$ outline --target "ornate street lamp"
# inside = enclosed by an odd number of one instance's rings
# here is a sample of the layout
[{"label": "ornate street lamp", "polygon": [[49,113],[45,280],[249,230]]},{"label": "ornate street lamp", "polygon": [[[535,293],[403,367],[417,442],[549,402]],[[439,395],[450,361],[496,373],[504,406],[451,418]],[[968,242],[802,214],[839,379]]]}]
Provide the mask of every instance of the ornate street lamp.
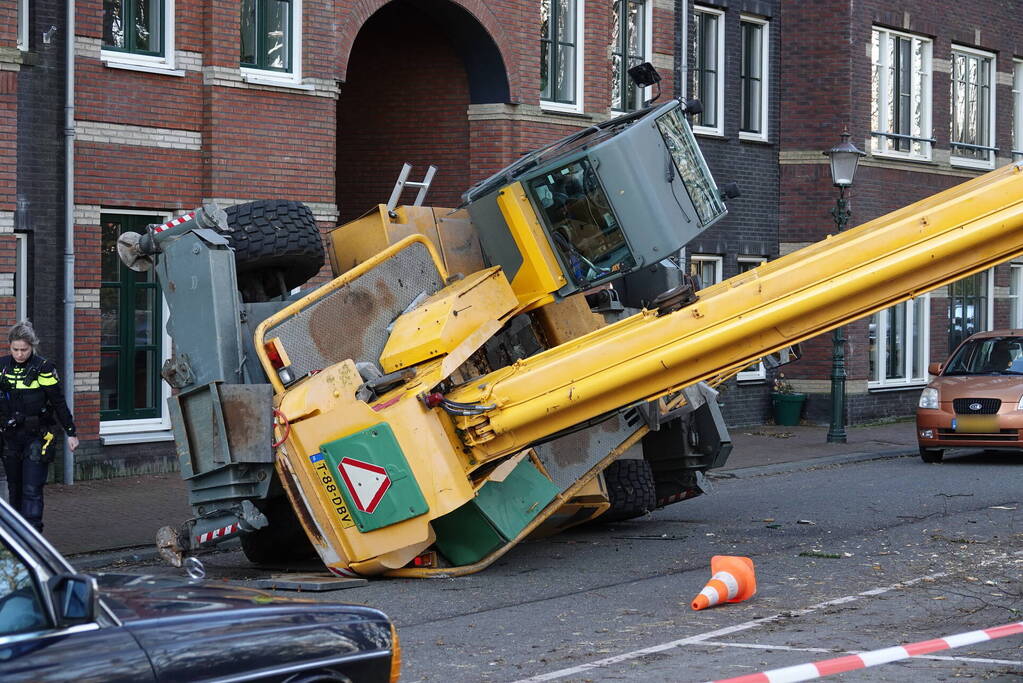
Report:
[{"label": "ornate street lamp", "polygon": [[[824,152],[829,158],[833,185],[840,188],[840,193],[835,207],[830,211],[835,221],[837,232],[842,232],[851,214],[844,196],[845,188],[852,186],[859,159],[866,154],[849,141],[850,136],[847,131],[842,133],[842,141],[836,146]],[[844,345],[846,341],[843,327],[833,330],[833,347],[831,385],[831,422],[827,436],[827,442],[845,443],[847,439],[845,428],[845,385],[846,377]]]}]

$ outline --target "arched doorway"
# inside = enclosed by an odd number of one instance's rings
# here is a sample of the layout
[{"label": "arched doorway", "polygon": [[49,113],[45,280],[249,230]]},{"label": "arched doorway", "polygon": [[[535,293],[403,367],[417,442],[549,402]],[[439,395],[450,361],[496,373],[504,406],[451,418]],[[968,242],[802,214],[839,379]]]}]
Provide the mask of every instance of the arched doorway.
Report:
[{"label": "arched doorway", "polygon": [[[508,77],[497,46],[478,21],[457,3],[416,0],[393,0],[372,15],[361,28],[351,48],[345,83],[341,85],[337,121],[337,199],[340,222],[352,220],[388,198],[404,161],[415,165],[411,179],[420,181],[429,163],[439,167],[426,203],[437,206],[456,206],[469,184],[470,141],[467,108],[471,104],[509,101]],[[410,192],[402,200],[411,201],[414,196]]]}]

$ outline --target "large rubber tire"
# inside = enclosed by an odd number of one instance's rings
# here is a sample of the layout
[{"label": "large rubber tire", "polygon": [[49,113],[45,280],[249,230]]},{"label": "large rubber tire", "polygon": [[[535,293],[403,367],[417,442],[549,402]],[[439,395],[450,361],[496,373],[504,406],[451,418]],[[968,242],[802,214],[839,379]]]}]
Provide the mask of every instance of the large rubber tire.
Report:
[{"label": "large rubber tire", "polygon": [[921,459],[926,463],[938,463],[942,462],[944,453],[943,449],[927,449],[920,446],[919,451]]},{"label": "large rubber tire", "polygon": [[603,471],[611,507],[596,519],[600,522],[618,522],[642,516],[656,508],[656,490],[652,467],[645,459],[621,459],[613,462]]},{"label": "large rubber tire", "polygon": [[224,233],[234,251],[239,286],[245,302],[260,301],[287,294],[290,290],[303,284],[318,273],[324,262],[323,241],[310,209],[301,202],[282,200],[259,200],[226,208],[228,224],[233,230]]},{"label": "large rubber tire", "polygon": [[316,557],[316,551],[303,530],[286,497],[269,500],[259,506],[270,522],[268,526],[249,533],[242,534],[240,538],[242,549],[247,559],[254,564],[280,564],[311,559]]}]

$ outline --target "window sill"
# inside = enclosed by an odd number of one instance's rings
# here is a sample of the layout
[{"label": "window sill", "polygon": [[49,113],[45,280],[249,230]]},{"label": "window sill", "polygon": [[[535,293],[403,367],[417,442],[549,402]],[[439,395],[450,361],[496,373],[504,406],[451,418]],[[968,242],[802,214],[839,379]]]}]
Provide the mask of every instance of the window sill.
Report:
[{"label": "window sill", "polygon": [[101,53],[101,59],[106,67],[110,68],[135,71],[169,76],[184,77],[187,73],[182,69],[175,69],[165,63],[161,63],[156,61],[150,62],[144,62],[126,61],[118,55],[114,55],[110,53]]},{"label": "window sill", "polygon": [[983,161],[967,159],[963,158],[951,157],[949,162],[951,167],[979,170],[991,170],[995,167],[993,161]]},{"label": "window sill", "polygon": [[931,157],[917,156],[913,156],[888,152],[871,152],[871,158],[876,158],[888,161],[898,161],[919,164],[935,164]]},{"label": "window sill", "polygon": [[297,78],[291,75],[287,77],[277,77],[269,75],[265,72],[242,69],[242,76],[244,81],[250,84],[307,91],[311,91],[315,89],[313,85],[303,83],[300,78]]},{"label": "window sill", "polygon": [[701,137],[719,139],[723,140],[727,139],[723,132],[718,130],[705,128],[694,127],[692,131],[694,135]]},{"label": "window sill", "polygon": [[582,116],[586,116],[580,104],[563,104],[545,101],[540,101],[540,107],[545,113]]},{"label": "window sill", "polygon": [[174,437],[172,431],[168,430],[160,430],[162,431],[142,432],[136,432],[116,434],[100,435],[101,444],[105,446],[134,444],[160,442],[173,441]]},{"label": "window sill", "polygon": [[872,386],[868,384],[868,393],[885,393],[915,390],[920,390],[927,386],[927,380],[919,380],[911,384],[889,385],[878,385]]},{"label": "window sill", "polygon": [[770,144],[768,136],[764,135],[739,131],[739,140],[745,142],[764,144]]},{"label": "window sill", "polygon": [[759,377],[741,378],[737,376],[736,381],[739,386],[758,385],[763,385],[767,383],[766,377]]}]

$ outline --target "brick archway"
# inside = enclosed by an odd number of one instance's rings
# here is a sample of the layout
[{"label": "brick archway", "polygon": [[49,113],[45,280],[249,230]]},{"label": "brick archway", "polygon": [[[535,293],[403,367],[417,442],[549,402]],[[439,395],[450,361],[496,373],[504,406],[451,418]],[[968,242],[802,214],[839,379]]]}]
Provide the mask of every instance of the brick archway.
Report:
[{"label": "brick archway", "polygon": [[509,84],[499,48],[481,22],[459,3],[415,0],[396,0],[386,3],[366,2],[361,5],[379,8],[367,17],[350,43],[346,42],[345,79],[340,89],[337,113],[337,150],[336,193],[340,222],[350,220],[386,201],[404,161],[414,165],[413,180],[419,180],[429,164],[439,167],[426,203],[436,206],[457,206],[461,193],[469,187],[471,153],[467,108],[472,104],[509,101]]},{"label": "brick archway", "polygon": [[347,81],[350,62],[356,39],[368,20],[379,11],[389,5],[402,5],[421,8],[440,15],[444,20],[459,23],[452,33],[468,42],[467,47],[473,59],[466,59],[468,69],[483,64],[492,66],[485,75],[491,79],[503,82],[504,98],[500,99],[479,100],[473,103],[519,101],[519,83],[511,83],[505,65],[510,63],[508,58],[513,52],[501,23],[486,2],[482,0],[452,0],[443,2],[416,0],[360,0],[345,8],[339,6],[338,57],[337,77],[343,82]]}]

